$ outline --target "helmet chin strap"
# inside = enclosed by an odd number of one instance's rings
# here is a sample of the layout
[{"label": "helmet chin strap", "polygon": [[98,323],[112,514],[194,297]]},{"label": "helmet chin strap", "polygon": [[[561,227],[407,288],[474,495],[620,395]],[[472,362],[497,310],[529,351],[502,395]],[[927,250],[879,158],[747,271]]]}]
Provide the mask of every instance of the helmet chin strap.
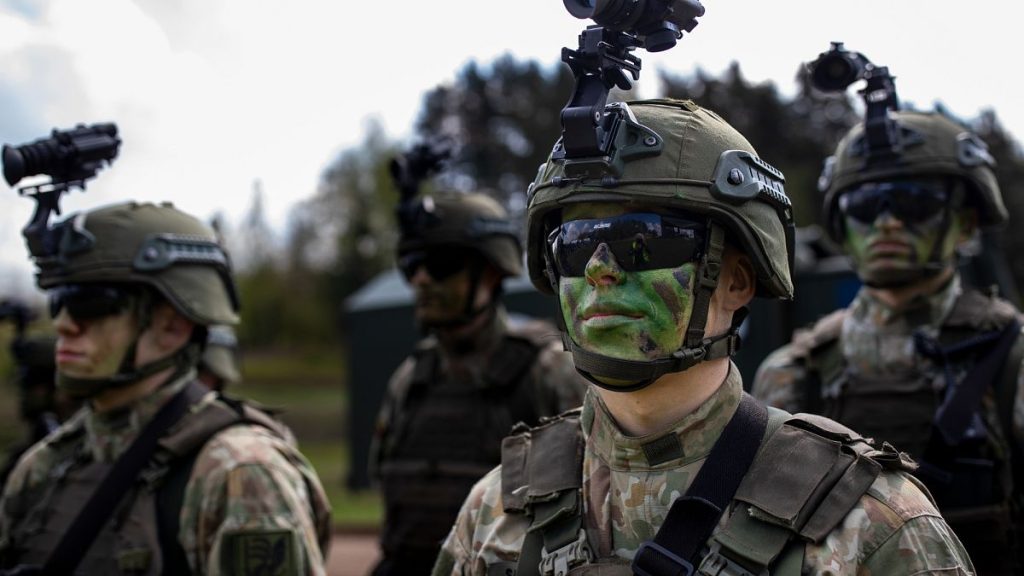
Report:
[{"label": "helmet chin strap", "polygon": [[649,385],[665,374],[684,371],[703,361],[732,356],[740,348],[739,328],[748,313],[745,307],[734,313],[730,329],[722,335],[705,338],[705,331],[712,294],[717,287],[721,266],[725,240],[725,229],[711,221],[708,227],[709,232],[708,245],[697,271],[698,276],[693,307],[683,346],[668,357],[652,360],[628,360],[613,358],[583,349],[571,339],[560,315],[563,344],[566,350],[572,354],[575,367],[580,374],[601,388],[621,392],[638,390]]}]

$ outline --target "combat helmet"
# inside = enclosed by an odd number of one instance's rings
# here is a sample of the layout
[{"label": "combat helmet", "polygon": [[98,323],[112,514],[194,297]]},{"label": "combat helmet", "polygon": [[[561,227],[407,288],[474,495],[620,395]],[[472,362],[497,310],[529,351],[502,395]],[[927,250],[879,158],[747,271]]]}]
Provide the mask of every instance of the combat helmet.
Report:
[{"label": "combat helmet", "polygon": [[757,296],[792,299],[791,261],[794,234],[791,203],[785,193],[782,173],[759,158],[750,143],[718,115],[690,101],[662,99],[609,104],[605,112],[621,114],[625,120],[620,124],[614,154],[598,159],[567,159],[560,139],[528,191],[527,262],[530,278],[539,291],[557,294],[558,280],[547,241],[548,233],[559,224],[561,209],[576,203],[607,202],[683,211],[708,218],[708,244],[699,265],[694,307],[682,349],[665,358],[647,362],[622,360],[603,356],[582,349],[563,331],[564,342],[580,372],[600,386],[613,387],[594,379],[594,374],[633,383],[612,388],[619,390],[639,389],[666,373],[683,371],[701,361],[731,355],[738,349],[741,314],[735,315],[733,328],[728,334],[709,339],[704,332],[711,295],[717,286],[718,272],[726,235],[749,257],[757,274]]},{"label": "combat helmet", "polygon": [[506,211],[496,200],[483,193],[440,192],[421,196],[399,207],[400,237],[398,247],[399,258],[414,251],[430,248],[463,247],[478,251],[499,270],[504,277],[517,276],[522,273],[522,250],[517,232]]},{"label": "combat helmet", "polygon": [[[128,202],[70,215],[52,226],[47,235],[47,242],[53,249],[35,255],[38,286],[44,289],[79,283],[140,284],[150,287],[186,318],[203,327],[215,324],[237,325],[239,305],[228,256],[210,227],[170,205]],[[170,366],[193,366],[203,343],[194,342],[175,355],[140,367],[134,367],[135,342],[126,355],[122,367],[114,377],[100,381],[58,375],[58,384],[77,396],[90,395],[103,388],[127,385]],[[138,326],[138,335],[146,328]]]},{"label": "combat helmet", "polygon": [[827,159],[818,184],[824,195],[824,218],[830,237],[839,244],[843,242],[842,216],[839,210],[839,196],[847,189],[866,182],[925,176],[950,176],[962,179],[966,183],[967,203],[977,208],[980,226],[986,227],[1004,224],[1008,217],[994,173],[995,162],[986,145],[977,135],[944,114],[938,112],[888,111],[888,117],[901,136],[899,147],[884,154],[873,154],[865,136],[865,124],[857,123],[840,141],[833,156]]}]

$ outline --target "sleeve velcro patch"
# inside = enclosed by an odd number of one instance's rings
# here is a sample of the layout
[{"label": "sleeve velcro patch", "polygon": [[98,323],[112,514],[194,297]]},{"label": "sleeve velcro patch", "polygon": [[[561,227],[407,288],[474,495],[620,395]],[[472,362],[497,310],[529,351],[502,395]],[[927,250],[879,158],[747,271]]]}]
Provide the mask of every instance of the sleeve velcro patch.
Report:
[{"label": "sleeve velcro patch", "polygon": [[298,576],[301,572],[296,552],[295,535],[289,530],[278,530],[274,531],[244,531],[225,534],[222,546],[221,561],[224,574],[254,576]]}]

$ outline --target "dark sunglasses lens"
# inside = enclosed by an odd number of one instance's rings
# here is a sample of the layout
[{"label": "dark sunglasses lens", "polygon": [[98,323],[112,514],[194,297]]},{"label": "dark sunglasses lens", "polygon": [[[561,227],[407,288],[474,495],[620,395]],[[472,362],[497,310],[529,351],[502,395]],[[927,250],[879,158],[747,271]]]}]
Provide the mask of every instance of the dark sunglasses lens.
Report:
[{"label": "dark sunglasses lens", "polygon": [[939,183],[931,183],[908,181],[887,183],[867,183],[840,196],[840,208],[843,213],[861,222],[871,223],[882,213],[888,211],[893,216],[907,223],[918,223],[923,222],[937,215],[946,207],[948,196],[944,187]]},{"label": "dark sunglasses lens", "polygon": [[656,214],[633,213],[610,218],[571,221],[564,223],[550,235],[549,240],[556,269],[560,275],[567,277],[580,277],[584,275],[587,264],[600,244],[606,244],[621,267],[628,271],[639,271],[674,267],[698,259],[704,246],[704,227],[700,224],[686,219],[663,217]]},{"label": "dark sunglasses lens", "polygon": [[422,265],[433,280],[441,281],[459,272],[465,268],[468,260],[472,255],[469,251],[453,248],[427,252],[415,252],[402,256],[399,261],[399,267],[406,279],[410,281]]},{"label": "dark sunglasses lens", "polygon": [[58,287],[51,291],[49,297],[49,311],[52,317],[56,317],[62,309],[66,308],[69,315],[76,320],[93,320],[117,314],[128,308],[131,301],[131,294],[121,289],[109,286],[73,285]]}]

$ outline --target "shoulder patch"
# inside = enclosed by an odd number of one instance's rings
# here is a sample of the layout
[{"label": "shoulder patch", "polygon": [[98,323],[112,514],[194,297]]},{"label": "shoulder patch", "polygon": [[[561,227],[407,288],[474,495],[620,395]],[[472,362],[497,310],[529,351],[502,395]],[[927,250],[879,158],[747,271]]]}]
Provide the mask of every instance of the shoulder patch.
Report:
[{"label": "shoulder patch", "polygon": [[224,534],[221,555],[221,566],[224,574],[242,574],[256,576],[299,576],[300,570],[296,549],[295,536],[291,531],[283,530],[271,531],[241,531]]}]

